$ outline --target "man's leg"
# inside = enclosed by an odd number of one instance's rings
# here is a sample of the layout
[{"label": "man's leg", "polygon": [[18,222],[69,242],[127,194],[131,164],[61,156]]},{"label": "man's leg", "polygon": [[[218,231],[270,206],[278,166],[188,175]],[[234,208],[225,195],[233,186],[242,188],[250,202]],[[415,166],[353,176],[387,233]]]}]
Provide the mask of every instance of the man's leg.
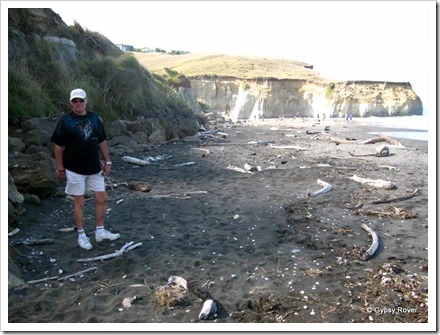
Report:
[{"label": "man's leg", "polygon": [[112,233],[109,231],[105,230],[104,226],[104,222],[107,206],[107,193],[104,191],[95,191],[96,205],[95,211],[96,213],[96,228],[95,241],[100,242],[104,240],[114,240],[118,239],[121,235]]},{"label": "man's leg", "polygon": [[96,220],[96,225],[97,227],[104,226],[104,222],[107,206],[107,202],[108,196],[107,198],[107,194],[104,190],[103,192],[99,191],[100,192],[95,192],[96,206],[95,210]]},{"label": "man's leg", "polygon": [[84,221],[83,214],[85,202],[85,196],[83,195],[75,195],[74,198],[74,211],[73,209],[75,223],[78,231],[84,230]]}]

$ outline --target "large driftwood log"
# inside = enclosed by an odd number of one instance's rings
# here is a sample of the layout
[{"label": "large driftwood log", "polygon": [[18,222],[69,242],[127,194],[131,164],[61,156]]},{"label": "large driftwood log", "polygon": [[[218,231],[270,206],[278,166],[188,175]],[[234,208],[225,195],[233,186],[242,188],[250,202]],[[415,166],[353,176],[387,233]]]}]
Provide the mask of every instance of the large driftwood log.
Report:
[{"label": "large driftwood log", "polygon": [[378,236],[374,231],[374,230],[369,227],[365,224],[362,224],[361,227],[372,237],[372,241],[371,245],[367,251],[361,256],[361,259],[365,261],[367,260],[374,255],[378,248],[379,244],[379,240]]},{"label": "large driftwood log", "polygon": [[353,177],[348,177],[348,178],[360,183],[364,184],[368,184],[367,185],[375,188],[390,189],[396,188],[396,186],[394,182],[378,179],[375,180],[366,178],[362,178],[355,175],[351,176]]},{"label": "large driftwood log", "polygon": [[112,258],[117,257],[142,245],[142,243],[138,243],[136,244],[135,245],[133,241],[130,242],[125,244],[120,250],[115,252],[115,253],[105,255],[94,257],[82,259],[77,259],[77,262],[85,262],[96,261],[100,260],[101,261]]},{"label": "large driftwood log", "polygon": [[322,193],[326,193],[331,191],[333,189],[332,185],[320,179],[317,180],[318,185],[322,186],[323,187],[319,190],[314,192],[308,192],[308,196],[311,197],[317,196],[318,195]]},{"label": "large driftwood log", "polygon": [[403,148],[406,147],[401,144],[401,143],[394,139],[390,137],[383,134],[378,134],[380,135],[366,140],[360,143],[365,144],[373,144],[378,142],[382,142],[384,141],[394,146]]}]

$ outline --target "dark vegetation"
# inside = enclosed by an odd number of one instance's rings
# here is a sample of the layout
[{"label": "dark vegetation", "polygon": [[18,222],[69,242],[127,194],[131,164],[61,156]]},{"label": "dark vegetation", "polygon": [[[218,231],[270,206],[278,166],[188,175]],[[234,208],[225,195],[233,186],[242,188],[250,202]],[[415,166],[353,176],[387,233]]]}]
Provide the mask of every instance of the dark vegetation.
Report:
[{"label": "dark vegetation", "polygon": [[[120,119],[158,118],[165,123],[171,120],[194,119],[194,113],[190,107],[173,89],[173,75],[167,79],[152,74],[138,63],[132,54],[122,52],[106,38],[98,33],[83,29],[77,22],[72,26],[67,26],[56,13],[49,9],[9,9],[8,40],[10,46],[8,61],[8,117],[9,127],[18,128],[24,120],[33,117],[55,117],[70,110],[68,103],[69,91],[80,86],[88,93],[89,109],[98,113],[103,118],[109,121]],[[48,35],[73,41],[76,46],[76,56],[68,58],[61,46],[46,39]],[[176,77],[180,82],[184,79]]]}]

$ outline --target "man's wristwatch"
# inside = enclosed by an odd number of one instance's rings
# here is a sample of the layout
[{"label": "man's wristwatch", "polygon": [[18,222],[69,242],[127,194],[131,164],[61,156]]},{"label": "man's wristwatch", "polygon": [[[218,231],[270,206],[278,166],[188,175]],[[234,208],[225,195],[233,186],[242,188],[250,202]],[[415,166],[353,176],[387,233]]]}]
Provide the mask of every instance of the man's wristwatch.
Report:
[{"label": "man's wristwatch", "polygon": [[107,165],[112,165],[112,162],[111,161],[107,161],[106,164]]}]

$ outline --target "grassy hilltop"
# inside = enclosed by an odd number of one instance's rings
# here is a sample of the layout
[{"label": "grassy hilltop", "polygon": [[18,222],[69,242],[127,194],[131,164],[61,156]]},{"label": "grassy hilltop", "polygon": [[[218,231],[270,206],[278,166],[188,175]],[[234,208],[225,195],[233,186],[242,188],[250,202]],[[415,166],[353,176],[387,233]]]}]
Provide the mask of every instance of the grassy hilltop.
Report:
[{"label": "grassy hilltop", "polygon": [[162,53],[145,53],[133,52],[134,57],[138,60],[139,63],[153,73],[161,75],[165,73],[165,69],[169,69],[183,74],[187,77],[215,76],[218,77],[232,77],[245,79],[260,78],[291,79],[312,80],[321,81],[325,80],[315,71],[309,68],[310,64],[291,60],[260,57],[248,57],[235,55],[213,54],[195,54],[173,55]]}]

